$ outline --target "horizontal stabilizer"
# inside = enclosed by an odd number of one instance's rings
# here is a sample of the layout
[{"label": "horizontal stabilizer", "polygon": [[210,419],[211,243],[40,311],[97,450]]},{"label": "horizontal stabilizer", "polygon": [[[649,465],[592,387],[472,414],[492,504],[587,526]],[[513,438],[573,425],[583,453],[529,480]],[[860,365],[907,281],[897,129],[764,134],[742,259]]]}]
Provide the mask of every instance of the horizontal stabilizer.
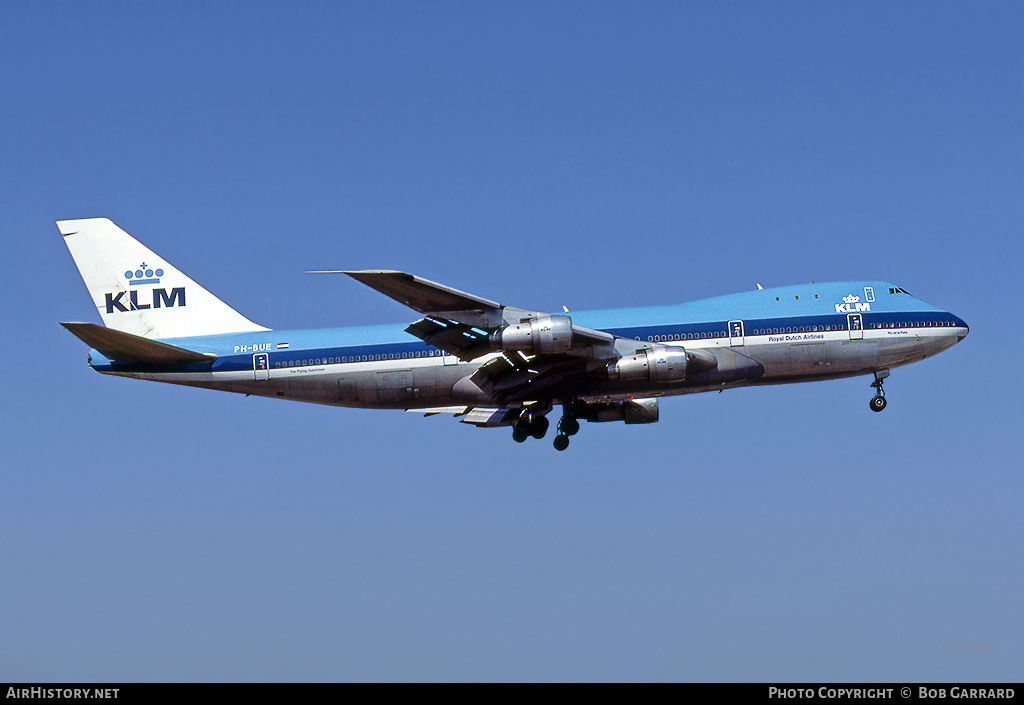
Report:
[{"label": "horizontal stabilizer", "polygon": [[178,365],[212,361],[216,359],[216,355],[199,353],[113,329],[90,323],[60,323],[70,332],[109,359],[115,361],[162,365]]}]

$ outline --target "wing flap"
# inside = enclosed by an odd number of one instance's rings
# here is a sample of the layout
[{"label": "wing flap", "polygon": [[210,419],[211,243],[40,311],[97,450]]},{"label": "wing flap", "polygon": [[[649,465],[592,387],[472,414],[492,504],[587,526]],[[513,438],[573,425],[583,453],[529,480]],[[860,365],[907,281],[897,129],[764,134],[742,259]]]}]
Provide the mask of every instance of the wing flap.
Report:
[{"label": "wing flap", "polygon": [[488,427],[511,426],[518,414],[507,409],[478,408],[469,412],[460,422],[482,427]]},{"label": "wing flap", "polygon": [[438,407],[416,408],[411,408],[404,410],[408,413],[421,413],[426,417],[441,414],[450,414],[454,416],[458,416],[463,415],[470,411],[472,407],[462,405],[460,406],[448,406]]},{"label": "wing flap", "polygon": [[491,351],[487,332],[466,324],[446,319],[424,318],[415,322],[404,330],[419,338],[428,344],[439,348],[467,362]]},{"label": "wing flap", "polygon": [[215,355],[200,353],[91,323],[60,323],[71,333],[109,359],[115,361],[162,365],[174,365],[210,362],[216,359]]}]

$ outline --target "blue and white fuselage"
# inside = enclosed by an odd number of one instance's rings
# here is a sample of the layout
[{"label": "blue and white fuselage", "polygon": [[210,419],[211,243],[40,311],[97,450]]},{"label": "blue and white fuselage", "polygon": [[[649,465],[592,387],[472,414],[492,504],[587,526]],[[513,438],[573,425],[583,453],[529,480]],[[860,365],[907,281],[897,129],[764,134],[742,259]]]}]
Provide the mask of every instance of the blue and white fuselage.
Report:
[{"label": "blue and white fuselage", "polygon": [[[608,380],[595,380],[576,396],[610,398],[671,395],[749,384],[769,384],[866,374],[915,362],[949,348],[969,332],[966,323],[950,313],[922,301],[885,282],[847,282],[793,286],[742,293],[671,306],[574,312],[572,322],[617,336],[707,352],[721,360],[718,369],[700,377],[665,383],[629,384],[627,390]],[[335,405],[381,408],[426,408],[465,403],[489,403],[489,399],[466,398],[454,390],[456,383],[480,367],[489,357],[465,363],[411,336],[405,324],[304,330],[281,330],[169,339],[162,342],[216,356],[211,362],[172,367],[111,361],[94,351],[91,366],[102,373]],[[856,311],[842,299],[863,290],[882,293]],[[728,355],[740,358],[739,363],[720,364]]]},{"label": "blue and white fuselage", "polygon": [[[351,407],[452,411],[479,425],[515,425],[519,441],[528,433],[542,436],[548,422],[542,418],[556,403],[565,407],[560,428],[566,446],[576,418],[642,423],[657,420],[657,397],[743,386],[821,380],[873,373],[878,391],[871,408],[883,409],[882,382],[890,370],[942,352],[967,336],[968,326],[961,318],[916,298],[890,282],[867,281],[813,284],[764,289],[669,306],[588,311],[554,315],[513,309],[399,272],[356,272],[351,275],[425,315],[413,324],[302,330],[269,330],[251,323],[166,264],[163,286],[124,270],[140,258],[157,259],[151,251],[131,253],[106,281],[93,282],[69,235],[141,245],[104,219],[59,223],[109,331],[91,324],[65,324],[91,346],[90,365],[100,373],[285,399]],[[217,321],[196,327],[186,322],[193,300]],[[219,324],[235,332],[207,332]]]}]

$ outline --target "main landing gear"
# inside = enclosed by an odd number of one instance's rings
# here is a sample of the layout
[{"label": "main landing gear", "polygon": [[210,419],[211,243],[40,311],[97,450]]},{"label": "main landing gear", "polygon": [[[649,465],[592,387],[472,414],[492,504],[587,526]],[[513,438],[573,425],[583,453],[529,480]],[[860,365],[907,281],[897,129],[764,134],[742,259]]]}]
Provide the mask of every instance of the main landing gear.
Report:
[{"label": "main landing gear", "polygon": [[565,450],[569,444],[569,437],[579,432],[580,425],[577,419],[566,411],[558,423],[558,433],[555,438],[553,444],[555,449],[559,451]]},{"label": "main landing gear", "polygon": [[525,411],[513,425],[513,440],[520,443],[524,442],[527,438],[531,436],[539,440],[543,438],[546,434],[549,426],[549,422],[545,415],[532,415]]},{"label": "main landing gear", "polygon": [[[531,436],[539,440],[545,436],[549,428],[549,422],[545,415],[528,409],[523,411],[513,424],[512,429],[513,440],[521,443]],[[555,450],[564,451],[569,446],[569,437],[576,434],[580,429],[580,424],[576,417],[569,411],[568,406],[557,424],[557,432],[553,443]]]},{"label": "main landing gear", "polygon": [[876,389],[876,395],[872,397],[869,403],[870,408],[875,412],[879,412],[886,408],[887,403],[884,395],[883,380],[890,375],[888,370],[874,371],[875,381],[870,385]]}]

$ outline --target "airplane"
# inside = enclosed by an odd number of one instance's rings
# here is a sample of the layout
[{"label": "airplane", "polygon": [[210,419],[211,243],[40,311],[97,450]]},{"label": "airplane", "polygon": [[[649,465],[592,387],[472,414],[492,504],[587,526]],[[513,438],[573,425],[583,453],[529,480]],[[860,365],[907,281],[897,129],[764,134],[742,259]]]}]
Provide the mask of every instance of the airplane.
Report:
[{"label": "airplane", "polygon": [[104,217],[56,222],[104,323],[72,322],[60,324],[90,347],[89,365],[102,374],[330,405],[450,414],[478,427],[511,427],[515,442],[546,436],[549,412],[561,405],[553,446],[561,452],[580,429],[580,421],[642,424],[658,422],[660,397],[744,387],[873,375],[870,409],[879,413],[887,406],[883,383],[892,369],[928,358],[961,342],[970,330],[963,320],[887,282],[857,281],[764,288],[682,304],[640,308],[551,313],[514,308],[399,271],[379,270],[315,273],[343,273],[416,311],[421,316],[410,324],[299,330],[274,330],[254,324]]}]

